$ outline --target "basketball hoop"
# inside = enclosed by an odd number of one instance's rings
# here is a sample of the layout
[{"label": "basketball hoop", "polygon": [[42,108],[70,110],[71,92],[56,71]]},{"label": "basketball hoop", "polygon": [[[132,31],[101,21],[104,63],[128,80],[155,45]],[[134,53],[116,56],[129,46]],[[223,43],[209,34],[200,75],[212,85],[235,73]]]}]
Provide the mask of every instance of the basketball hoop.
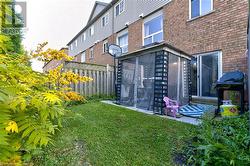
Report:
[{"label": "basketball hoop", "polygon": [[120,46],[113,44],[111,44],[110,46],[109,44],[108,53],[115,58],[117,58],[121,56],[122,54],[122,50]]}]

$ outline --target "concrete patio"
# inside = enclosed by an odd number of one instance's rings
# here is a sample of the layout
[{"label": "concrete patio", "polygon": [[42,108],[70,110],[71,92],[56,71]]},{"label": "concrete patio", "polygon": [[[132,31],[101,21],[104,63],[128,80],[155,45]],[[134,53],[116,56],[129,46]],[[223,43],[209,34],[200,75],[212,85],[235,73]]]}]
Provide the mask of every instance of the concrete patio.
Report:
[{"label": "concrete patio", "polygon": [[109,101],[102,101],[102,103],[108,104],[120,107],[129,109],[135,111],[143,113],[150,115],[158,116],[164,118],[173,120],[181,122],[190,124],[194,125],[198,125],[202,122],[201,121],[200,119],[194,118],[183,116],[180,118],[175,118],[167,116],[159,115],[155,114],[151,111],[140,109],[139,109],[135,107],[130,107],[119,105],[114,103],[114,101],[107,100]]}]

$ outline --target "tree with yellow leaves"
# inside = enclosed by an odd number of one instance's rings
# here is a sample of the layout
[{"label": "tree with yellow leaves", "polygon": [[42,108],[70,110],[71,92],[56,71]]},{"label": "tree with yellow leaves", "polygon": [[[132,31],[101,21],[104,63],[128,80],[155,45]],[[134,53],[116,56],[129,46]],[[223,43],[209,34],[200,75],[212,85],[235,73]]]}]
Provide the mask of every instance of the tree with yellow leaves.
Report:
[{"label": "tree with yellow leaves", "polygon": [[24,160],[30,159],[34,150],[40,147],[42,147],[52,142],[54,135],[61,125],[61,119],[65,110],[65,103],[69,101],[76,101],[83,100],[83,97],[76,93],[71,91],[69,87],[71,83],[92,81],[92,79],[88,77],[78,75],[71,72],[61,72],[62,65],[46,74],[35,72],[26,63],[32,58],[38,58],[44,61],[55,60],[69,60],[73,59],[64,53],[64,52],[51,49],[43,50],[47,43],[39,45],[36,51],[29,57],[25,55],[14,56],[7,51],[6,46],[9,40],[7,36],[1,37],[0,35],[0,49],[5,50],[5,51],[0,52],[0,165],[8,164],[17,165],[21,165]]}]

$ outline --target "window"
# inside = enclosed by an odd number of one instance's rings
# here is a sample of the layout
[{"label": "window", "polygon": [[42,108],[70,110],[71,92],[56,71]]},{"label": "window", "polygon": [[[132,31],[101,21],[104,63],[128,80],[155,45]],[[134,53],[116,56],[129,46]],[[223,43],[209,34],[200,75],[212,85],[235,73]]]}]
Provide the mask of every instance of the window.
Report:
[{"label": "window", "polygon": [[103,44],[103,53],[104,53],[108,52],[108,48],[109,46],[108,41],[104,41]]},{"label": "window", "polygon": [[86,62],[86,53],[84,51],[81,55],[81,61],[82,63]]},{"label": "window", "polygon": [[86,33],[83,33],[82,36],[82,41],[83,43],[86,39]]},{"label": "window", "polygon": [[161,15],[159,16],[158,16],[152,19],[151,20],[144,23],[144,45],[148,45],[156,42],[160,42],[163,41],[163,16]]},{"label": "window", "polygon": [[78,45],[78,42],[76,38],[75,43],[75,47],[79,46]]},{"label": "window", "polygon": [[90,32],[90,36],[93,36],[94,34],[94,26],[91,26],[89,30]]},{"label": "window", "polygon": [[72,50],[73,50],[73,44],[70,44],[69,49]]},{"label": "window", "polygon": [[120,36],[119,35],[117,39],[117,43],[122,49],[122,53],[127,53],[128,51],[128,33],[126,33]]},{"label": "window", "polygon": [[193,18],[204,15],[208,13],[213,10],[213,0],[190,0],[190,18]]},{"label": "window", "polygon": [[94,49],[92,47],[90,50],[90,59],[94,59]]},{"label": "window", "polygon": [[117,16],[121,14],[121,13],[125,11],[125,2],[126,1],[122,0],[115,6],[115,16]]},{"label": "window", "polygon": [[102,25],[103,27],[107,25],[109,21],[109,14],[107,14],[103,17],[102,18]]}]

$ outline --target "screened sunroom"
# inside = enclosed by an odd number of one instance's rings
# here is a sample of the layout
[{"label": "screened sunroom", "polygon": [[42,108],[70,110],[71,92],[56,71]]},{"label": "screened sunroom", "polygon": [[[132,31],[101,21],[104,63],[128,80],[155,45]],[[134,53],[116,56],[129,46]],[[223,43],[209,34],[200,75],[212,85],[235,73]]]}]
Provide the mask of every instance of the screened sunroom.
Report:
[{"label": "screened sunroom", "polygon": [[190,85],[190,76],[191,64],[190,66],[191,57],[186,53],[171,46],[167,44],[160,44],[149,47],[124,55],[119,58],[118,68],[117,87],[117,92],[118,102],[122,105],[152,111],[157,114],[163,114],[163,110],[164,106],[163,98],[166,96],[170,98],[178,101],[181,105],[185,105],[189,103],[190,99],[191,86]]}]

